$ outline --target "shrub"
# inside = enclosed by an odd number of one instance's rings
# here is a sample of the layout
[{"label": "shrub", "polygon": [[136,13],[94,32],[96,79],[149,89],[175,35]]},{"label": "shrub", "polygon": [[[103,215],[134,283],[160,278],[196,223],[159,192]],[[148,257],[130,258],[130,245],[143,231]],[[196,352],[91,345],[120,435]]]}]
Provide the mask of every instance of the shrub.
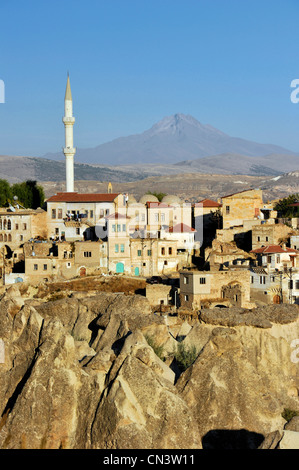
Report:
[{"label": "shrub", "polygon": [[195,346],[191,346],[190,348],[186,347],[183,343],[179,343],[175,351],[174,350],[174,355],[178,366],[179,368],[182,372],[184,371],[193,364],[196,359],[198,354],[197,353]]},{"label": "shrub", "polygon": [[163,347],[162,345],[158,345],[155,341],[154,338],[148,335],[146,335],[145,338],[150,347],[151,347],[157,356],[163,361],[165,360],[165,356],[163,351]]},{"label": "shrub", "polygon": [[288,422],[295,416],[298,416],[299,414],[297,411],[289,409],[290,408],[285,408],[282,413],[282,417]]}]

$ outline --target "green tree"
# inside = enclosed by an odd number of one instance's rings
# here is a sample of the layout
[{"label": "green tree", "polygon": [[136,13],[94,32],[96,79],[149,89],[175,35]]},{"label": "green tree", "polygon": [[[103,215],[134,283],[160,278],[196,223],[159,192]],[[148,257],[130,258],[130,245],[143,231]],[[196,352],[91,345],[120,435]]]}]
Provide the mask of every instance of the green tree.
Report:
[{"label": "green tree", "polygon": [[10,185],[7,180],[1,179],[0,180],[0,207],[7,207],[9,203],[9,202],[12,198],[12,193]]},{"label": "green tree", "polygon": [[299,206],[295,207],[289,206],[292,204],[299,202],[299,194],[295,192],[295,194],[290,195],[287,197],[280,200],[275,204],[274,209],[274,210],[278,212],[279,216],[282,217],[286,218],[298,216],[299,208]]},{"label": "green tree", "polygon": [[158,193],[160,192],[154,192],[148,191],[147,194],[150,194],[156,196],[159,201],[161,202],[164,196],[168,195],[167,194],[162,192]]},{"label": "green tree", "polygon": [[12,186],[12,190],[13,196],[17,196],[20,204],[26,208],[30,208],[35,209],[44,205],[44,201],[45,197],[43,188],[39,185],[38,185],[36,181],[28,180],[21,183],[17,183]]}]

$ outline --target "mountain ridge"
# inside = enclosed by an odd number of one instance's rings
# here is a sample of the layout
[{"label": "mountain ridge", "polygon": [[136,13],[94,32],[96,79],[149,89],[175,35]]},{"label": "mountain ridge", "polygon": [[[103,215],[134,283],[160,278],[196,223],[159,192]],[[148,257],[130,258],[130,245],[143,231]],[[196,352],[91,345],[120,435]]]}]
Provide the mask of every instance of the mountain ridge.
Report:
[{"label": "mountain ridge", "polygon": [[[299,155],[291,150],[272,144],[263,144],[237,137],[232,137],[209,124],[203,124],[191,115],[178,113],[165,117],[150,128],[141,133],[118,138],[91,148],[77,148],[76,159],[79,163],[100,164],[118,165],[131,164],[144,164],[149,162],[163,164],[173,164],[187,160],[193,160],[223,153],[241,154],[247,157],[261,157],[272,154]],[[62,153],[46,153],[43,158],[56,160],[61,159]]]}]

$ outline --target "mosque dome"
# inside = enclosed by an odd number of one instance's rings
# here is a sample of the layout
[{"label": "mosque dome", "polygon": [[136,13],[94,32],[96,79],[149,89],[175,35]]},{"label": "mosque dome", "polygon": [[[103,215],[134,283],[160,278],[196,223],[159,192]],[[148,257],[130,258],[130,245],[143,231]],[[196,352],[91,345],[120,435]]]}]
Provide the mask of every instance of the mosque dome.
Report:
[{"label": "mosque dome", "polygon": [[177,196],[173,195],[167,195],[163,197],[162,202],[163,203],[171,205],[172,204],[177,204],[181,205],[182,204],[182,200]]},{"label": "mosque dome", "polygon": [[128,198],[127,203],[130,204],[136,204],[137,202],[137,201],[133,195],[129,195]]},{"label": "mosque dome", "polygon": [[158,198],[155,196],[151,194],[146,194],[141,197],[139,202],[143,204],[146,204],[148,202],[159,202]]}]

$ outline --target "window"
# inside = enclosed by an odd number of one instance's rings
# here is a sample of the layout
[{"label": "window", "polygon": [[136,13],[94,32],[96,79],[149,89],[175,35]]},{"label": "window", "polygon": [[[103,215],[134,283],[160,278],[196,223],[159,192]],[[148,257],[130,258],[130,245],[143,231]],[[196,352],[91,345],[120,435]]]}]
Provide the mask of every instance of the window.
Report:
[{"label": "window", "polygon": [[27,225],[25,222],[23,225],[23,230],[26,231],[27,229]]},{"label": "window", "polygon": [[293,280],[290,280],[288,284],[288,287],[291,291],[293,288]]},{"label": "window", "polygon": [[[17,224],[15,224],[15,229],[18,230],[19,229],[19,225]],[[0,226],[0,228],[1,228],[1,227]]]},{"label": "window", "polygon": [[142,214],[141,216],[141,220],[144,221],[145,221],[145,214]]},{"label": "window", "polygon": [[111,210],[107,209],[105,211],[105,215],[108,216],[110,211]]},{"label": "window", "polygon": [[254,276],[251,276],[251,284],[254,284]]},{"label": "window", "polygon": [[44,264],[43,266],[43,270],[46,271],[47,269],[47,264]]},{"label": "window", "polygon": [[23,235],[20,235],[20,241],[23,241]]},{"label": "window", "polygon": [[299,288],[299,282],[297,279],[295,282],[295,287],[297,291]]},{"label": "window", "polygon": [[76,235],[80,235],[80,228],[78,228],[80,227],[76,228]]},{"label": "window", "polygon": [[90,218],[93,218],[93,210],[90,210]]},{"label": "window", "polygon": [[34,264],[34,271],[37,271],[38,269],[38,265],[36,264]]},{"label": "window", "polygon": [[85,251],[84,253],[84,257],[88,257],[88,258],[92,257],[92,253],[89,251]]},{"label": "window", "polygon": [[112,226],[112,232],[115,233],[116,231],[116,226],[114,223]]},{"label": "window", "polygon": [[230,214],[230,206],[226,206],[226,215]]},{"label": "window", "polygon": [[147,249],[147,254],[148,256],[152,256],[152,251],[150,248],[148,251]]},{"label": "window", "polygon": [[122,231],[125,232],[126,232],[126,224],[123,224],[122,227]]},{"label": "window", "polygon": [[275,276],[271,276],[270,280],[272,281],[270,282],[275,282]]},{"label": "window", "polygon": [[168,251],[169,255],[172,255],[172,247],[169,247]]},{"label": "window", "polygon": [[267,235],[266,237],[266,241],[267,243],[269,239]]},{"label": "window", "polygon": [[168,265],[168,261],[166,259],[164,262],[164,265]]},{"label": "window", "polygon": [[165,215],[163,212],[161,215],[161,221],[164,222],[165,220]]},{"label": "window", "polygon": [[120,247],[120,252],[123,253],[124,253],[125,249],[124,244],[121,244]]},{"label": "window", "polygon": [[260,284],[266,284],[266,276],[260,276]]},{"label": "window", "polygon": [[257,239],[258,242],[260,242],[260,236],[258,236]]},{"label": "window", "polygon": [[56,219],[56,209],[52,209],[52,219]]},{"label": "window", "polygon": [[184,276],[184,281],[183,281],[185,285],[189,283],[189,278],[186,276]]},{"label": "window", "polygon": [[187,295],[185,295],[184,298],[185,301],[189,301],[189,296]]},{"label": "window", "polygon": [[2,230],[2,219],[0,219],[0,230]]},{"label": "window", "polygon": [[155,219],[154,217],[155,222],[158,222],[159,220],[159,215],[160,214],[156,213],[154,215]]},{"label": "window", "polygon": [[115,253],[118,253],[119,251],[119,245],[117,244],[115,244]]},{"label": "window", "polygon": [[62,210],[60,207],[58,210],[58,219],[62,219]]},{"label": "window", "polygon": [[121,224],[117,224],[117,232],[121,232]]},{"label": "window", "polygon": [[165,255],[165,247],[162,247],[161,250],[161,255]]},{"label": "window", "polygon": [[142,252],[141,254],[141,250],[138,250],[137,253],[138,256],[141,256]]},{"label": "window", "polygon": [[7,225],[7,229],[10,230],[11,230],[11,221],[9,218]]},{"label": "window", "polygon": [[55,230],[55,235],[59,235],[59,228],[56,227]]},{"label": "window", "polygon": [[200,283],[201,285],[206,284],[206,278],[205,277],[201,277],[200,279]]}]

